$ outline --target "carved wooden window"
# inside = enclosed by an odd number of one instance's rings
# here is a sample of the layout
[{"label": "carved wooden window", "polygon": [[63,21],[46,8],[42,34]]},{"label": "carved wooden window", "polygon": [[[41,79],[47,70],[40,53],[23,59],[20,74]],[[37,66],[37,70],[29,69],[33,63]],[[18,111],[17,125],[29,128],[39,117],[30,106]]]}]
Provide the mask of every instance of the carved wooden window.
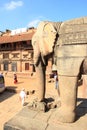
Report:
[{"label": "carved wooden window", "polygon": [[28,57],[31,58],[33,58],[33,52],[29,53]]},{"label": "carved wooden window", "polygon": [[19,58],[18,55],[18,53],[14,53],[16,54],[11,54],[14,56],[11,58]]},{"label": "carved wooden window", "polygon": [[29,63],[25,63],[25,70],[29,70]]},{"label": "carved wooden window", "polygon": [[4,63],[4,71],[8,71],[8,63]]},{"label": "carved wooden window", "polygon": [[23,54],[23,58],[27,58],[28,54]]},{"label": "carved wooden window", "polygon": [[9,54],[8,53],[4,53],[3,55],[3,59],[8,58],[9,58]]},{"label": "carved wooden window", "polygon": [[12,66],[12,71],[17,71],[17,63],[15,62],[13,62],[11,68]]}]

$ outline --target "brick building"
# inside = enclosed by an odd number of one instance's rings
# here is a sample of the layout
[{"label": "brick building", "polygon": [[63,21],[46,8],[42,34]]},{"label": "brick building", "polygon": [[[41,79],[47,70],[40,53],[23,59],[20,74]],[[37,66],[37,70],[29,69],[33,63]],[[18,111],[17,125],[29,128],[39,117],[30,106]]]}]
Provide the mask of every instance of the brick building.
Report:
[{"label": "brick building", "polygon": [[31,42],[33,34],[35,33],[36,29],[34,28],[31,28],[27,29],[21,29],[13,30],[11,31],[7,29],[6,32],[0,32],[0,71],[5,72],[5,71],[8,72],[32,72],[34,71],[33,58],[33,50]]}]

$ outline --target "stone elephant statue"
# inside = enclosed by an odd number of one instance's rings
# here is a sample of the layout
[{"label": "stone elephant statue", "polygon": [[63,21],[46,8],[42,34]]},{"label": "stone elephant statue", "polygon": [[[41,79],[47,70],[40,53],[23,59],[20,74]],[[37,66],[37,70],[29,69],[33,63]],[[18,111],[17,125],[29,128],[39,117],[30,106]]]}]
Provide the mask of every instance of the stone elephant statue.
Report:
[{"label": "stone elephant statue", "polygon": [[81,79],[81,76],[84,72],[85,74],[86,66],[84,63],[85,60],[87,56],[87,17],[82,17],[84,18],[79,18],[68,21],[62,22],[54,22],[44,21],[40,22],[37,28],[37,30],[32,39],[32,43],[34,50],[34,63],[36,67],[37,79],[38,87],[38,91],[37,96],[39,101],[43,101],[45,97],[45,77],[47,62],[49,58],[49,56],[53,56],[54,58],[54,63],[57,67],[58,74],[59,84],[60,93],[61,105],[56,111],[53,115],[52,118],[55,118],[56,115],[57,119],[57,120],[62,122],[69,123],[74,122],[76,119],[76,110],[77,92],[78,80]]}]

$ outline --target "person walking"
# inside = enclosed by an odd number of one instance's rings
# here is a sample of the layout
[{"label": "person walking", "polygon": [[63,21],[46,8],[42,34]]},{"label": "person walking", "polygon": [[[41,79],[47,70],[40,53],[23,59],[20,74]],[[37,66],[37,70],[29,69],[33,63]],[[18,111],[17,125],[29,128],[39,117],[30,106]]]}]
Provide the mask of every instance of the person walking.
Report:
[{"label": "person walking", "polygon": [[14,73],[14,83],[17,83],[18,82],[17,77],[16,73],[15,75]]},{"label": "person walking", "polygon": [[57,89],[58,93],[59,98],[60,96],[59,85],[58,81],[59,83],[58,78],[58,73],[56,72],[54,76],[55,84],[55,89]]},{"label": "person walking", "polygon": [[22,104],[23,107],[25,104],[25,100],[26,96],[25,89],[23,88],[20,93],[19,96],[20,100]]},{"label": "person walking", "polygon": [[57,71],[54,75],[55,85],[55,89],[59,88],[58,87],[58,76]]}]

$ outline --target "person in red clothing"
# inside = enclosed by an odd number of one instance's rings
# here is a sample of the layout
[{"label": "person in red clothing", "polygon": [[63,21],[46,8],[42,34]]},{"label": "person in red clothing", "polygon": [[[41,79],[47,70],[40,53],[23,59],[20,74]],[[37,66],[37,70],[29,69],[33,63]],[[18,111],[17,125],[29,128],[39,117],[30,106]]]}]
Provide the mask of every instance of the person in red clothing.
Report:
[{"label": "person in red clothing", "polygon": [[15,75],[14,73],[14,83],[17,83],[18,82],[17,77],[16,73]]}]

